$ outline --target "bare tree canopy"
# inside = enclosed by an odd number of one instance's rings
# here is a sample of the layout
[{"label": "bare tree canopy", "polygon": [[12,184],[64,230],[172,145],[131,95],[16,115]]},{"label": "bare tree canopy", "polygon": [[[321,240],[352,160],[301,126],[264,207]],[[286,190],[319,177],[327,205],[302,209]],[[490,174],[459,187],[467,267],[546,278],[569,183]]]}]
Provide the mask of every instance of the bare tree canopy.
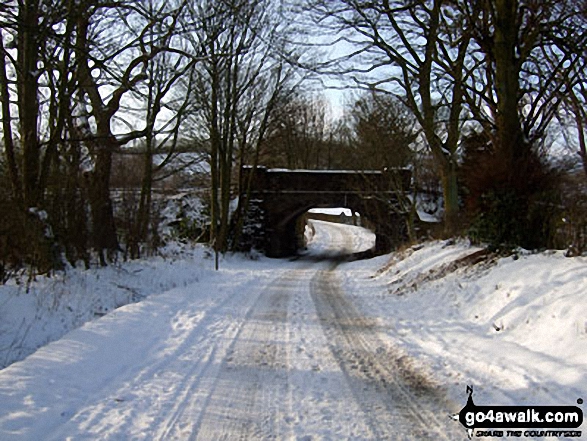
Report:
[{"label": "bare tree canopy", "polygon": [[[103,265],[123,248],[132,258],[140,255],[142,244],[157,237],[152,215],[152,184],[166,175],[180,144],[195,146],[209,164],[210,241],[220,253],[237,244],[249,200],[244,196],[234,208],[230,202],[251,184],[238,176],[241,165],[266,163],[309,168],[350,167],[360,163],[371,168],[404,164],[413,152],[410,144],[426,145],[441,180],[446,234],[459,233],[462,221],[499,225],[492,240],[543,247],[553,223],[542,215],[558,204],[548,159],[550,140],[569,145],[587,173],[586,1],[576,0],[425,0],[368,2],[352,0],[145,0],[66,0],[8,0],[0,8],[0,100],[2,143],[0,174],[4,190],[0,199],[10,213],[5,230],[13,232],[7,254],[15,265],[29,263],[40,268],[60,267],[63,255],[72,263],[81,259],[88,264],[93,249]],[[114,211],[112,192],[113,155],[140,144],[140,192],[132,215],[123,229]],[[316,87],[321,83],[363,91],[348,103],[344,119],[332,121]],[[523,234],[519,225],[533,225],[539,233]]]},{"label": "bare tree canopy", "polygon": [[[402,2],[396,1],[369,2],[340,0],[333,1],[314,0],[305,8],[312,23],[329,32],[329,40],[337,49],[333,58],[319,67],[324,71],[351,80],[358,86],[387,92],[398,96],[410,109],[416,117],[440,171],[444,191],[445,219],[448,233],[455,229],[461,204],[458,172],[464,137],[472,131],[485,133],[491,158],[478,165],[486,170],[500,186],[512,186],[512,178],[520,183],[516,200],[527,197],[539,174],[532,178],[540,148],[553,120],[560,115],[561,103],[578,110],[577,100],[584,84],[585,38],[585,3],[578,1],[508,1],[496,0],[458,1],[435,0]],[[580,139],[584,140],[579,122]]]}]

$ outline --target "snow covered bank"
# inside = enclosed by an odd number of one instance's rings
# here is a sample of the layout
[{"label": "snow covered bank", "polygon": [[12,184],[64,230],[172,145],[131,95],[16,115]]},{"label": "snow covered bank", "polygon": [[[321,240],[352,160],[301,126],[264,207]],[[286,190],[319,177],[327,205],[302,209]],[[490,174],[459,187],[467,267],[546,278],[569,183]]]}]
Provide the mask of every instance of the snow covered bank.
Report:
[{"label": "snow covered bank", "polygon": [[469,243],[448,241],[416,246],[405,251],[367,261],[349,263],[342,267],[346,289],[366,314],[376,317],[392,343],[401,345],[408,353],[430,368],[436,378],[448,388],[453,398],[464,405],[466,401],[466,385],[475,385],[476,404],[500,405],[547,404],[576,405],[578,399],[587,398],[587,258],[565,258],[562,252],[527,253],[505,258],[483,258]]},{"label": "snow covered bank", "polygon": [[96,319],[121,306],[139,301],[152,294],[160,293],[179,286],[184,286],[198,281],[206,267],[212,268],[213,262],[205,257],[205,248],[200,246],[193,248],[174,245],[163,251],[166,257],[154,257],[136,260],[106,267],[98,267],[87,270],[71,268],[50,278],[41,277],[29,284],[12,280],[4,285],[0,285],[0,369],[24,358],[40,347],[60,338],[65,334],[89,321]]}]

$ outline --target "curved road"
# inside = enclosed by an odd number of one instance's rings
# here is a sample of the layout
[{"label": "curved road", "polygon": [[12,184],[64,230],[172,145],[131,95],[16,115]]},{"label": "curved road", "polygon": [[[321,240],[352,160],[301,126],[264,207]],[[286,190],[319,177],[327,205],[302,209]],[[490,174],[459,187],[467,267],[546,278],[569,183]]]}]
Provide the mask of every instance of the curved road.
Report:
[{"label": "curved road", "polygon": [[[144,348],[128,348],[129,361],[113,357],[110,363],[121,365],[87,375],[101,384],[93,388],[57,379],[58,364],[40,374],[54,379],[43,393],[58,394],[65,400],[53,410],[22,415],[0,417],[0,439],[34,439],[263,440],[370,439],[409,440],[413,439],[448,440],[466,439],[465,431],[447,417],[456,405],[448,402],[440,390],[405,357],[386,343],[374,319],[363,315],[340,285],[339,275],[344,269],[344,256],[365,247],[365,236],[346,226],[316,222],[315,249],[298,260],[278,262],[264,272],[243,277],[242,286],[218,287],[218,293],[193,297],[188,301],[172,300],[162,317],[155,318],[145,310],[133,316],[134,328],[127,327],[130,342],[134,329],[141,329],[150,345]],[[26,361],[15,369],[0,372],[0,394],[10,378],[28,382]],[[112,317],[108,329],[117,329],[118,321],[129,320],[122,311],[117,319]],[[25,401],[26,389],[24,385],[22,396],[10,396],[11,402]],[[60,347],[50,345],[42,352],[46,358]],[[76,399],[69,398],[85,388],[91,392]],[[95,345],[113,345],[107,338]],[[94,325],[109,323],[106,316]],[[87,356],[99,357],[100,349]],[[34,356],[30,363],[42,363]],[[43,378],[29,385],[43,384]],[[79,369],[87,369],[88,360]],[[164,293],[159,302],[167,301]]]}]

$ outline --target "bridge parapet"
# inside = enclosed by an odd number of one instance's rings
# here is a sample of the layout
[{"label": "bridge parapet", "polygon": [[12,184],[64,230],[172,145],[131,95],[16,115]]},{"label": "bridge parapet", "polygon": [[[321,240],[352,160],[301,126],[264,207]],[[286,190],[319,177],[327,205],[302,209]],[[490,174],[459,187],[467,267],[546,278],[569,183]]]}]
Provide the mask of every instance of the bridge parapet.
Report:
[{"label": "bridge parapet", "polygon": [[[411,170],[405,169],[367,170],[363,171],[343,170],[300,170],[278,169],[268,169],[264,167],[258,167],[253,178],[251,192],[278,192],[282,193],[303,192],[342,192],[365,193],[395,191],[399,189],[407,190],[411,184]],[[245,181],[253,169],[247,166],[241,175]]]}]

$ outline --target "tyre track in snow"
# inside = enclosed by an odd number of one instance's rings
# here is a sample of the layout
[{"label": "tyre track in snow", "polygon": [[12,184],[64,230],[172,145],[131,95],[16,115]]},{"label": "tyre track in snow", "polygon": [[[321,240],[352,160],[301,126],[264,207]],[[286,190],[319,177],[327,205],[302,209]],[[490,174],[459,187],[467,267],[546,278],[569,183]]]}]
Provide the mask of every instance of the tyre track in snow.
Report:
[{"label": "tyre track in snow", "polygon": [[317,272],[311,282],[311,294],[323,329],[328,338],[330,350],[344,375],[354,398],[361,410],[374,439],[412,440],[416,439],[445,440],[462,439],[463,433],[456,424],[448,419],[449,403],[441,391],[423,374],[411,366],[408,358],[399,354],[384,344],[378,335],[376,322],[363,316],[343,293],[336,274],[338,263],[334,262],[329,270]]},{"label": "tyre track in snow", "polygon": [[[180,315],[169,319],[178,326],[160,348],[153,348],[153,353],[159,353],[155,363],[147,365],[137,373],[134,368],[122,374],[96,396],[89,397],[85,409],[71,416],[70,421],[54,433],[49,435],[50,439],[66,439],[66,434],[73,431],[72,426],[83,429],[88,435],[83,439],[118,439],[122,434],[138,439],[166,440],[171,439],[187,439],[193,432],[194,415],[201,411],[207,398],[200,392],[209,390],[208,382],[218,376],[219,361],[226,358],[232,345],[253,312],[261,296],[253,290],[245,294],[235,290],[203,314],[197,303],[188,310],[182,310]],[[173,351],[160,352],[170,346],[175,347]],[[233,311],[247,311],[239,317]],[[117,421],[115,428],[107,421]],[[181,341],[178,345],[173,344],[174,340]],[[226,320],[233,315],[232,321]]]},{"label": "tyre track in snow", "polygon": [[289,331],[289,313],[291,298],[299,282],[299,270],[292,270],[275,280],[261,292],[231,344],[210,392],[204,409],[195,425],[191,439],[235,439],[244,440],[257,439],[272,440],[292,438],[292,432],[287,418],[293,411],[289,375],[290,358]]},{"label": "tyre track in snow", "polygon": [[[261,431],[256,430],[257,415],[255,408],[272,408],[257,397],[261,389],[255,370],[264,366],[272,366],[276,357],[276,349],[270,344],[263,344],[269,335],[279,335],[278,329],[271,329],[268,333],[259,331],[264,328],[262,321],[272,319],[274,315],[281,315],[284,308],[283,296],[275,296],[267,289],[258,293],[236,291],[222,306],[243,307],[246,312],[242,318],[226,327],[226,323],[221,323],[222,335],[219,339],[217,331],[207,337],[215,343],[212,348],[213,354],[204,360],[192,358],[194,368],[189,370],[178,389],[181,393],[181,399],[174,402],[174,411],[164,419],[164,424],[157,428],[158,435],[154,439],[166,440],[171,439],[189,440],[202,439],[256,439],[259,433],[271,433],[272,428]],[[252,341],[255,348],[254,362],[250,367],[251,371],[247,374],[240,376],[234,367],[241,362],[240,358],[243,354],[248,357]],[[277,278],[270,286],[280,283],[281,278]],[[281,379],[281,384],[287,384],[286,379]]]}]

